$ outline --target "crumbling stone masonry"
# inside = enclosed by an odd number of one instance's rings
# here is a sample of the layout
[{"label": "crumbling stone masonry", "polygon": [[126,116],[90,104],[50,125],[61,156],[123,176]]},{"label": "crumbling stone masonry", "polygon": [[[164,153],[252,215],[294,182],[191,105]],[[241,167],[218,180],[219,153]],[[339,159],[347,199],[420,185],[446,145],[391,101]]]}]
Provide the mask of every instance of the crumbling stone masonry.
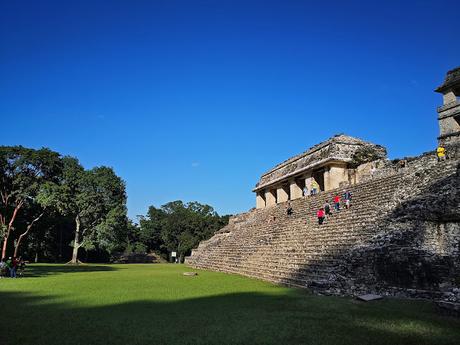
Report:
[{"label": "crumbling stone masonry", "polygon": [[[460,302],[460,142],[454,123],[447,124],[445,114],[439,117],[441,132],[439,139],[448,148],[449,160],[438,162],[434,151],[412,158],[396,161],[386,160],[384,148],[345,136],[337,136],[281,164],[262,176],[255,193],[291,182],[289,190],[284,189],[288,197],[277,191],[272,196],[275,200],[250,211],[233,217],[227,226],[216,232],[212,238],[201,243],[186,260],[190,266],[244,275],[278,283],[308,288],[321,293],[343,295],[356,295],[364,293],[430,298],[450,302]],[[344,172],[339,179],[319,194],[305,198],[299,197],[298,190],[290,187],[297,176],[303,178],[308,171],[315,173],[316,169],[338,161]],[[322,225],[318,225],[315,216],[316,210],[337,193],[341,193],[344,185],[354,194],[352,207],[335,214]],[[456,69],[449,72],[445,82],[437,91],[458,94],[460,80]],[[448,95],[449,115],[458,111],[459,101]],[[286,203],[281,200],[290,199],[294,214],[286,215]]]}]

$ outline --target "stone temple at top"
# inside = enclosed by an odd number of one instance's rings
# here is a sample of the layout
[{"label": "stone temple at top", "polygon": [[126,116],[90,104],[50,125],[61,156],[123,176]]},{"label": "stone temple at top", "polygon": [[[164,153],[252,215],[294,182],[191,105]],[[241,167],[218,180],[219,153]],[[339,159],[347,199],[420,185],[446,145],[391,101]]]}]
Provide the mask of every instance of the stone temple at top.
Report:
[{"label": "stone temple at top", "polygon": [[310,191],[313,180],[319,185],[319,191],[326,191],[337,188],[344,184],[348,185],[358,183],[365,172],[370,170],[371,166],[364,163],[386,158],[386,151],[384,147],[360,140],[356,138],[341,134],[333,137],[326,141],[314,146],[305,152],[293,157],[278,165],[261,176],[260,180],[253,191],[256,192],[256,208],[263,208],[279,203],[300,198],[305,185]]}]

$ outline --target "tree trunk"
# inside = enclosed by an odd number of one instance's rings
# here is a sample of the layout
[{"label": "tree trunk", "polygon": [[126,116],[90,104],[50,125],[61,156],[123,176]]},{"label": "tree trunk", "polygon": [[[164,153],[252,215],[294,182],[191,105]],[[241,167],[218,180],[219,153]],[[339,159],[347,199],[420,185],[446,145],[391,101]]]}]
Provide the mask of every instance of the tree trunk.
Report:
[{"label": "tree trunk", "polygon": [[80,220],[78,214],[75,219],[76,226],[74,242],[73,249],[72,258],[70,262],[70,264],[78,264],[78,250],[80,246],[79,240],[80,228]]},{"label": "tree trunk", "polygon": [[8,236],[6,236],[6,233],[3,240],[2,253],[2,259],[5,259],[6,257],[6,252],[7,246]]},{"label": "tree trunk", "polygon": [[[11,218],[9,222],[3,239],[2,254],[1,258],[6,258],[6,254],[8,239],[18,212],[22,206],[24,201],[20,201],[16,206],[13,212],[12,218]],[[6,217],[4,217],[5,222],[6,224]]]},{"label": "tree trunk", "polygon": [[40,215],[33,220],[32,221],[27,227],[25,232],[20,235],[17,242],[15,246],[14,253],[14,257],[17,257],[18,255],[18,251],[20,244],[22,240],[29,232],[33,226],[35,222],[37,222],[44,214],[44,212],[43,211]]}]

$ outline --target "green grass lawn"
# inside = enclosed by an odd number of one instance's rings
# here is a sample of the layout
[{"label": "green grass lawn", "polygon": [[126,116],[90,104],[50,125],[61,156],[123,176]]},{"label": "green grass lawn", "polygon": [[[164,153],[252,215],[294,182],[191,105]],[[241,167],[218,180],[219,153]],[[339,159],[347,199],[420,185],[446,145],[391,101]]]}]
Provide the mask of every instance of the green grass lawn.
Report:
[{"label": "green grass lawn", "polygon": [[311,344],[410,344],[423,345],[460,344],[460,320],[439,315],[431,303],[390,299],[368,303],[359,302],[349,298],[314,296],[303,290],[286,288],[238,276],[202,271],[195,277],[184,277],[181,272],[192,270],[184,265],[92,265],[75,267],[59,265],[31,265],[24,279],[0,279],[0,344],[44,345],[83,344]]}]

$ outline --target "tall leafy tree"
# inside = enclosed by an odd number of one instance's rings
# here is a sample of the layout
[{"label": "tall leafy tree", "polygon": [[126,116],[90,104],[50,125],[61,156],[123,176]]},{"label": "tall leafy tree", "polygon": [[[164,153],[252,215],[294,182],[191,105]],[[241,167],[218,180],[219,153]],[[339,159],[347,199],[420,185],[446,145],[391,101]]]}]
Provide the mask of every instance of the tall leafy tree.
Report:
[{"label": "tall leafy tree", "polygon": [[126,208],[126,196],[124,183],[109,167],[97,167],[87,171],[83,168],[75,158],[65,157],[62,184],[49,193],[58,199],[57,205],[62,214],[73,217],[75,224],[72,259],[69,263],[78,264],[78,251],[82,247],[88,250],[99,248],[110,252],[116,250],[124,240],[126,236],[127,223]]},{"label": "tall leafy tree", "polygon": [[[2,257],[5,257],[8,246],[8,241],[14,229],[14,225],[21,210],[27,207],[34,207],[34,204],[38,203],[38,196],[43,185],[47,183],[56,182],[59,178],[62,167],[59,154],[48,149],[44,148],[37,150],[16,146],[12,147],[8,146],[0,146],[0,229],[3,240],[2,251]],[[29,221],[29,230],[38,219],[35,217]],[[22,238],[27,235],[28,231],[22,234]]]}]

